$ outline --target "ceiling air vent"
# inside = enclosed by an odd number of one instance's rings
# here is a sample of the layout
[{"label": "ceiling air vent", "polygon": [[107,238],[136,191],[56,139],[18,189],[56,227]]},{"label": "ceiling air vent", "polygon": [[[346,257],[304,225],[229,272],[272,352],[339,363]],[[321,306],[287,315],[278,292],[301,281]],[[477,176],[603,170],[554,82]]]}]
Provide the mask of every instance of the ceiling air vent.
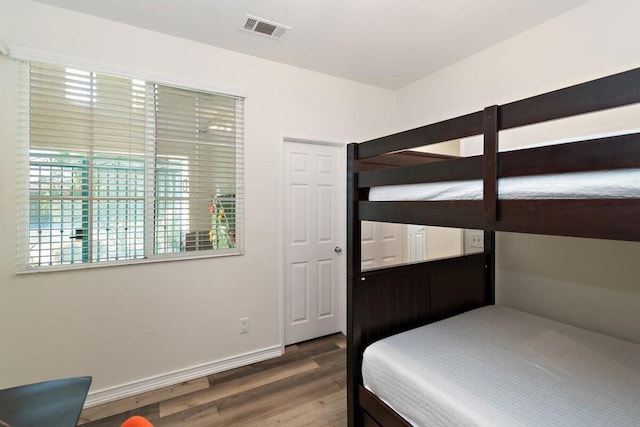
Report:
[{"label": "ceiling air vent", "polygon": [[288,34],[292,27],[290,27],[250,15],[245,15],[244,25],[242,27],[243,30],[276,39],[281,39]]}]

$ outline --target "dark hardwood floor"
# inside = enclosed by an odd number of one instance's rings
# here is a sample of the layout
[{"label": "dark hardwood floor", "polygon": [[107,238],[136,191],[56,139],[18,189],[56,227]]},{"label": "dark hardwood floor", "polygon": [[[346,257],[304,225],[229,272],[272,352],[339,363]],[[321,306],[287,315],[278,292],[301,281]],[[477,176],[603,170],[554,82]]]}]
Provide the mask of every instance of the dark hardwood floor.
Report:
[{"label": "dark hardwood floor", "polygon": [[283,356],[188,382],[83,410],[79,426],[88,427],[119,427],[122,422],[133,415],[141,415],[147,417],[155,427],[168,426],[202,427],[215,426],[346,426],[346,343],[343,334],[337,334],[286,347]]}]

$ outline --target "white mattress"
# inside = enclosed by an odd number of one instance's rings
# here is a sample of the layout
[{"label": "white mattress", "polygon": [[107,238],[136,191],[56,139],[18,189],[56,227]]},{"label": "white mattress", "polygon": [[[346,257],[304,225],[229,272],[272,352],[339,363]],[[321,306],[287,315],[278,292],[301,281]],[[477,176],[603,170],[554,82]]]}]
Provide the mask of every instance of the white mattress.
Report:
[{"label": "white mattress", "polygon": [[[505,200],[522,199],[577,199],[600,198],[640,198],[640,169],[620,169],[592,172],[584,172],[502,178],[498,179],[498,197]],[[372,187],[369,193],[369,201],[427,201],[450,200],[483,200],[483,180],[468,180],[402,185],[396,185]]]},{"label": "white mattress", "polygon": [[640,426],[640,345],[574,327],[501,306],[489,306],[387,338],[370,345],[365,351],[362,370],[365,387],[393,408],[414,426],[452,426],[456,425],[495,426]]}]

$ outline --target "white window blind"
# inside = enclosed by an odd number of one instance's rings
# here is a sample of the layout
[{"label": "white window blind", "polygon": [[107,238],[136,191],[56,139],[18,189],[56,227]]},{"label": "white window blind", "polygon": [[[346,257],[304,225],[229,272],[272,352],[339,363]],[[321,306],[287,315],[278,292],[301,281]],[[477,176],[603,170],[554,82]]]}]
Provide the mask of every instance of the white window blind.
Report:
[{"label": "white window blind", "polygon": [[19,269],[26,269],[167,258],[242,253],[243,195],[243,98],[171,87],[147,81],[105,75],[83,70],[31,62],[28,74],[28,119],[28,162],[18,162],[28,168],[28,196],[17,198],[24,201],[24,215],[29,217],[23,234],[24,244],[18,244]]}]

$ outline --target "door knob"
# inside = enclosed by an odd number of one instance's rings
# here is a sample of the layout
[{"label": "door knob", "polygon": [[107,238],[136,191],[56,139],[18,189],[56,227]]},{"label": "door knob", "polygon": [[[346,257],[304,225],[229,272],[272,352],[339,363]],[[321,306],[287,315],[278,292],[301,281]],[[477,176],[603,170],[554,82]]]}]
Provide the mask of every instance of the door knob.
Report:
[{"label": "door knob", "polygon": [[342,251],[343,250],[339,247],[337,245],[334,249],[335,252],[337,253],[341,253]]}]

